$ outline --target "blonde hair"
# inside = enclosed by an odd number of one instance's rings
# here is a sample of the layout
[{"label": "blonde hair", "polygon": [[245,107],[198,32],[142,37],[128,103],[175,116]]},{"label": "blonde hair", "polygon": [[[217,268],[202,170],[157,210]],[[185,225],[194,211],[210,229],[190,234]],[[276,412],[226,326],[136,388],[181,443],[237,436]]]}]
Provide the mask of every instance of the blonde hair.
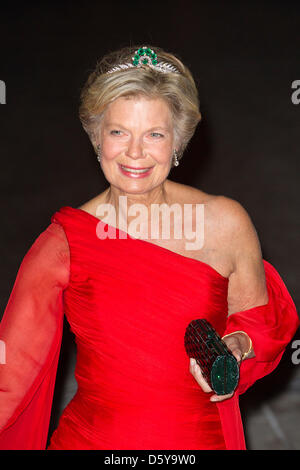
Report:
[{"label": "blonde hair", "polygon": [[166,62],[175,67],[180,73],[163,73],[147,65],[123,69],[109,73],[114,67],[132,62],[135,51],[143,46],[133,46],[122,48],[106,55],[97,63],[95,69],[89,76],[81,91],[80,98],[79,115],[81,122],[91,141],[96,152],[96,133],[100,125],[103,116],[108,105],[117,98],[143,95],[149,98],[159,98],[165,100],[169,106],[172,114],[174,127],[174,136],[180,158],[187,145],[194,133],[197,125],[201,119],[199,108],[198,92],[192,75],[188,68],[173,54],[169,53],[158,47],[147,46],[157,54],[157,62]]}]

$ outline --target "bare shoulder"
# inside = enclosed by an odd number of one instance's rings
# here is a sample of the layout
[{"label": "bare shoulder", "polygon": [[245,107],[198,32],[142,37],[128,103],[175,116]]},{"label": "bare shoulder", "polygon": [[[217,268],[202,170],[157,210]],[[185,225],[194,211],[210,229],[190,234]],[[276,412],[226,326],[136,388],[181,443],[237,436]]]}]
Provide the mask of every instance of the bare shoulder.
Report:
[{"label": "bare shoulder", "polygon": [[233,238],[237,240],[242,236],[255,234],[256,232],[250,217],[248,213],[241,203],[227,196],[208,193],[196,188],[190,186],[177,183],[170,181],[168,187],[171,201],[181,204],[189,203],[194,205],[199,204],[204,206],[204,214],[206,237],[213,244],[217,243],[225,247],[228,241],[228,246],[232,246]]},{"label": "bare shoulder", "polygon": [[217,224],[222,224],[222,231],[229,230],[234,230],[242,224],[244,226],[252,224],[251,219],[245,208],[238,201],[223,195],[219,195],[208,193],[194,187],[169,181],[170,194],[173,194],[174,201],[181,203],[196,203],[205,205],[206,223],[211,222]]},{"label": "bare shoulder", "polygon": [[258,260],[261,259],[261,247],[256,229],[250,215],[240,202],[231,198],[221,195],[211,198],[208,205],[208,216],[214,229],[221,237],[223,241],[232,251],[235,259],[243,253],[251,252],[252,256]]},{"label": "bare shoulder", "polygon": [[166,184],[167,192],[172,202],[176,202],[180,204],[187,203],[193,204],[197,203],[201,204],[207,204],[217,196],[205,192],[197,188],[187,185],[169,180],[167,180],[167,186]]},{"label": "bare shoulder", "polygon": [[239,232],[246,228],[247,229],[254,228],[250,215],[240,202],[238,201],[223,195],[215,195],[209,199],[208,204],[208,208],[213,216],[217,219],[216,220],[222,221],[222,225],[225,230],[234,231],[238,230]]},{"label": "bare shoulder", "polygon": [[208,253],[216,253],[218,259],[222,260],[225,268],[224,271],[235,275],[243,270],[251,272],[261,281],[264,279],[264,273],[261,247],[258,234],[250,215],[243,205],[238,201],[229,197],[222,195],[209,194],[194,188],[187,187],[184,191],[188,194],[191,201],[204,205],[205,245]]},{"label": "bare shoulder", "polygon": [[229,314],[251,308],[260,305],[265,305],[268,301],[268,297],[264,267],[260,242],[256,229],[249,214],[243,206],[237,201],[223,196],[219,196],[211,202],[212,212],[214,212],[217,222],[222,230],[220,230],[229,254],[233,262],[232,272],[229,278],[228,297],[228,310]]}]

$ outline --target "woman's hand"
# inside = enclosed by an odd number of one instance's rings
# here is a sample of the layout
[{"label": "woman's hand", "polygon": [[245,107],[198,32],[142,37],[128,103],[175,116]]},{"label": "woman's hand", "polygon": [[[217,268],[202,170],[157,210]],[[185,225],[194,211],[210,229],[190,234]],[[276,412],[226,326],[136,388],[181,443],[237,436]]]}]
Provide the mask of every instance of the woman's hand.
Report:
[{"label": "woman's hand", "polygon": [[[243,355],[249,350],[249,339],[247,335],[242,333],[235,333],[237,334],[232,334],[223,339],[223,340],[236,359],[239,365],[241,364]],[[190,358],[190,372],[205,393],[209,393],[213,392],[213,391],[204,378],[201,372],[200,366],[199,366],[194,358]],[[235,392],[225,395],[220,395],[214,394],[210,397],[210,401],[215,402],[220,402],[228,399],[232,397]],[[254,357],[254,353],[253,351],[246,357],[249,358]]]}]

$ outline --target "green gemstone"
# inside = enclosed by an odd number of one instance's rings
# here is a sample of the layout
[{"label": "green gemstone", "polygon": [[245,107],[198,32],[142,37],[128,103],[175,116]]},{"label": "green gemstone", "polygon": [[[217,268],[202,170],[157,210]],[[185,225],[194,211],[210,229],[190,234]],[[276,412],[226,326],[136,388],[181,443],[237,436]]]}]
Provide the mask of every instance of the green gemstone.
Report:
[{"label": "green gemstone", "polygon": [[159,62],[155,59],[153,59],[152,62],[153,65],[155,65]]},{"label": "green gemstone", "polygon": [[144,64],[148,64],[148,59],[146,58],[142,60],[143,65]]},{"label": "green gemstone", "polygon": [[144,53],[144,52],[143,48],[139,48],[141,49],[138,49],[137,53],[140,55],[143,55]]}]

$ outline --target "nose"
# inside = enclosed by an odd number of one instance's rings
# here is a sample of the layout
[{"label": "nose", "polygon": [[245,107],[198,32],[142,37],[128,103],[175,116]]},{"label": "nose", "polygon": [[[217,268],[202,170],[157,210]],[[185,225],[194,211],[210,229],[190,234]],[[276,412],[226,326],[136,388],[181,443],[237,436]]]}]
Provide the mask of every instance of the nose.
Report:
[{"label": "nose", "polygon": [[144,158],[143,149],[143,148],[142,144],[139,138],[132,138],[129,143],[126,153],[127,156],[135,160],[140,158]]}]

